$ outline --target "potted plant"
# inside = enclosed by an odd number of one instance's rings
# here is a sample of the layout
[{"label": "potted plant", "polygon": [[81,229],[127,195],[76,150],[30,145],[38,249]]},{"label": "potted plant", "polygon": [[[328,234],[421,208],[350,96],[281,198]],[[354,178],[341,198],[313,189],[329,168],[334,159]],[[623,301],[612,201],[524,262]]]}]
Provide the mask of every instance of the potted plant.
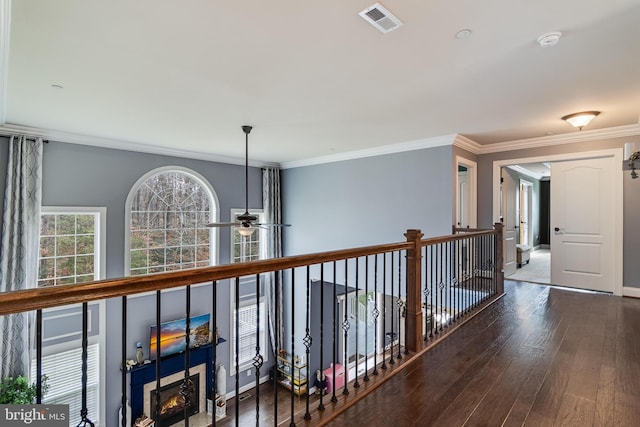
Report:
[{"label": "potted plant", "polygon": [[[37,391],[37,387],[35,383],[29,384],[28,378],[24,376],[19,376],[15,378],[11,377],[3,379],[0,383],[0,404],[31,404],[35,402]],[[43,375],[42,384],[42,393],[44,394],[48,388],[46,383],[47,377]]]}]

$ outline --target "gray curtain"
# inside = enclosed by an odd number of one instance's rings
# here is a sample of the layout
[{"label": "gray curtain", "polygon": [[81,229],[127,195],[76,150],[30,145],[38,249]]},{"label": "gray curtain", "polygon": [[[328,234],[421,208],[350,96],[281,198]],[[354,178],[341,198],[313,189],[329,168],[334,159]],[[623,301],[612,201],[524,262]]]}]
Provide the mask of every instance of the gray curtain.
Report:
[{"label": "gray curtain", "polygon": [[[282,273],[279,272],[267,274],[265,290],[267,302],[268,325],[270,338],[273,351],[277,354],[282,345],[284,336],[283,307],[283,296]],[[265,220],[267,223],[278,224],[282,224],[282,215],[280,185],[280,170],[273,168],[265,168],[263,171],[263,206],[265,214]],[[268,227],[267,232],[267,258],[276,258],[282,256],[282,227]]]},{"label": "gray curtain", "polygon": [[[0,292],[6,292],[37,287],[37,272],[39,248],[39,233],[42,189],[42,162],[43,142],[41,138],[30,140],[23,136],[11,136],[9,143],[9,153],[6,178],[0,249]],[[13,377],[20,375],[29,375],[33,313],[21,313],[7,316],[0,316],[0,329],[2,336],[0,351],[1,355],[0,378]]]}]

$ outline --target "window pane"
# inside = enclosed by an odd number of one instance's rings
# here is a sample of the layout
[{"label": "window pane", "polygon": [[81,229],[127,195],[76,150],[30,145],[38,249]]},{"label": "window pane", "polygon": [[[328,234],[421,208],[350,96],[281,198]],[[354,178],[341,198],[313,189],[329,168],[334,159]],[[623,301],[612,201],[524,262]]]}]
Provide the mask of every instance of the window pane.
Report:
[{"label": "window pane", "polygon": [[40,242],[40,256],[45,257],[54,256],[55,254],[55,237],[41,237]]},{"label": "window pane", "polygon": [[75,234],[75,215],[58,215],[57,218],[56,235],[66,235]]},{"label": "window pane", "polygon": [[94,228],[95,220],[93,216],[85,215],[77,215],[77,234],[94,234]]},{"label": "window pane", "polygon": [[76,242],[76,254],[89,254],[93,255],[94,251],[94,235],[82,235],[77,237]]},{"label": "window pane", "polygon": [[75,236],[59,236],[56,241],[56,255],[58,256],[73,255],[75,252]]},{"label": "window pane", "polygon": [[40,259],[39,270],[39,279],[46,279],[55,277],[55,258],[47,258],[45,259]]},{"label": "window pane", "polygon": [[[204,226],[211,215],[211,196],[201,184],[188,174],[178,171],[165,171],[149,177],[137,190],[132,198],[131,213],[131,274],[142,274],[143,266],[150,265],[149,273],[154,272],[195,267],[196,255],[199,261],[208,263],[210,247],[210,229]],[[146,247],[152,248],[148,253],[148,262],[139,250]],[[207,251],[196,250],[195,245],[207,246]],[[137,230],[149,230],[147,235],[142,234]]]},{"label": "window pane", "polygon": [[91,256],[78,256],[76,259],[76,275],[93,275],[94,271],[94,258],[91,254]]},{"label": "window pane", "polygon": [[40,232],[41,236],[53,236],[55,233],[55,215],[46,215],[46,214],[41,216],[41,223]]}]

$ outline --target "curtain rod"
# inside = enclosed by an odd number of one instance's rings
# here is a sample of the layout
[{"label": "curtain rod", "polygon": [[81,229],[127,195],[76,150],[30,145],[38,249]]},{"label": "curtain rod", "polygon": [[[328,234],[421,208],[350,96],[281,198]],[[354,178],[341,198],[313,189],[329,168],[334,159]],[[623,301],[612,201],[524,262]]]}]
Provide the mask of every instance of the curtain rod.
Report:
[{"label": "curtain rod", "polygon": [[[9,137],[14,136],[18,136],[20,135],[6,133],[2,132],[4,133],[0,133],[0,136],[4,136]],[[35,141],[36,139],[33,137],[26,137],[27,140],[31,141]],[[43,142],[47,144],[49,143],[49,140],[43,139]]]}]

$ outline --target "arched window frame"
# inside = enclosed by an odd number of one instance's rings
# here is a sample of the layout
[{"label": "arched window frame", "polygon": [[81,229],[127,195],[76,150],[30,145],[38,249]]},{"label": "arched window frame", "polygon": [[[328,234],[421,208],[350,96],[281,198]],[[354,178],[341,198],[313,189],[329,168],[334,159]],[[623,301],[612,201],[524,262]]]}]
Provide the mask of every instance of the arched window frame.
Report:
[{"label": "arched window frame", "polygon": [[[177,166],[166,166],[154,169],[141,176],[132,187],[127,197],[125,205],[125,245],[124,276],[131,276],[131,207],[135,196],[142,185],[151,177],[162,173],[173,172],[183,173],[200,184],[207,193],[209,199],[211,210],[209,217],[210,221],[215,222],[219,222],[219,202],[216,192],[207,179],[200,174],[188,168]],[[217,265],[219,261],[219,235],[216,228],[209,229],[210,237],[210,265]]]}]

